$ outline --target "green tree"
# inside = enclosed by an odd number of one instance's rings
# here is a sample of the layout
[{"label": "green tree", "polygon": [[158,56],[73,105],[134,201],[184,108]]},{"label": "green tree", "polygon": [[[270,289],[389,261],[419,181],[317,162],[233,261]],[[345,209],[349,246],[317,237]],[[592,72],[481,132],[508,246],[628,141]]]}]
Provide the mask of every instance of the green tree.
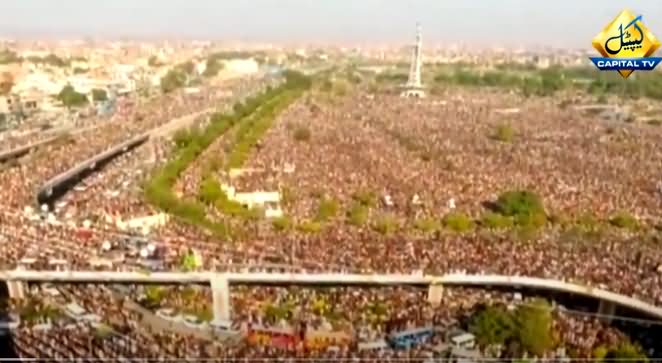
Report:
[{"label": "green tree", "polygon": [[220,198],[225,198],[225,194],[221,188],[219,182],[212,177],[208,177],[203,180],[200,186],[199,197],[202,202],[208,205],[214,205]]},{"label": "green tree", "polygon": [[500,229],[509,228],[513,226],[513,220],[511,217],[505,216],[501,214],[489,211],[481,216],[480,225],[489,229]]},{"label": "green tree", "polygon": [[60,93],[55,97],[63,103],[65,107],[72,108],[84,106],[88,103],[88,99],[84,94],[76,92],[72,85],[65,85]]},{"label": "green tree", "polygon": [[188,78],[185,73],[178,69],[173,69],[168,71],[164,77],[162,77],[160,87],[161,85],[161,90],[165,93],[169,93],[177,89],[185,86]]},{"label": "green tree", "polygon": [[513,129],[510,125],[506,124],[502,125],[499,125],[496,129],[493,136],[492,135],[493,139],[503,142],[508,143],[512,142],[514,138],[515,134],[514,130]]},{"label": "green tree", "polygon": [[386,214],[381,216],[372,226],[374,230],[382,234],[387,235],[391,234],[395,232],[399,229],[399,225],[398,221],[394,216]]},{"label": "green tree", "polygon": [[322,198],[320,202],[317,215],[315,220],[319,222],[325,222],[335,217],[339,209],[338,202],[333,199],[329,198]]},{"label": "green tree", "polygon": [[368,219],[368,215],[369,211],[367,207],[359,203],[355,203],[347,213],[347,222],[351,225],[359,227],[364,225]]},{"label": "green tree", "polygon": [[144,291],[145,297],[143,303],[146,307],[151,309],[158,308],[161,304],[162,299],[165,297],[166,292],[163,288],[156,286],[147,286]]},{"label": "green tree", "polygon": [[157,56],[153,55],[149,57],[148,61],[148,65],[151,67],[159,67],[163,65]]},{"label": "green tree", "polygon": [[516,326],[514,316],[502,307],[489,307],[475,314],[470,322],[469,329],[476,337],[479,344],[484,347],[498,344],[503,345],[517,334]]},{"label": "green tree", "polygon": [[545,209],[541,198],[534,192],[518,190],[519,191],[509,191],[501,194],[495,203],[494,207],[496,211],[505,216],[517,218],[522,218],[528,216],[541,215],[546,217]]},{"label": "green tree", "polygon": [[552,310],[548,302],[542,299],[536,299],[525,305],[521,305],[517,310],[517,323],[519,340],[523,348],[530,353],[536,356],[542,356],[554,346],[554,341],[552,327],[553,319],[552,314]]},{"label": "green tree", "polygon": [[624,361],[629,362],[648,363],[648,358],[642,351],[640,347],[629,343],[623,343],[618,346],[609,349],[604,357],[603,362],[616,361]]},{"label": "green tree", "polygon": [[[216,237],[223,239],[232,238],[240,235],[242,230],[230,227],[226,222],[213,222],[207,218],[207,208],[202,202],[195,200],[180,199],[172,189],[179,176],[194,162],[207,147],[232,127],[237,126],[236,141],[230,150],[228,165],[232,163],[241,165],[251,149],[270,125],[276,115],[305,91],[311,87],[311,80],[297,72],[285,72],[286,81],[278,87],[268,89],[258,96],[248,99],[241,108],[242,114],[213,114],[204,130],[194,129],[179,132],[174,136],[178,146],[174,157],[153,175],[144,188],[146,198],[150,203],[190,224],[205,228]],[[247,209],[235,202],[230,201],[225,194],[213,204],[224,214],[244,218],[252,218],[255,212]]]},{"label": "green tree", "polygon": [[195,65],[192,61],[188,61],[178,65],[176,68],[180,70],[187,75],[191,75],[194,74],[195,70]]},{"label": "green tree", "polygon": [[17,63],[21,62],[21,58],[17,55],[17,53],[11,50],[7,49],[2,49],[4,50],[0,50],[0,64],[8,64]]},{"label": "green tree", "polygon": [[466,215],[462,213],[456,212],[452,212],[443,217],[442,224],[447,228],[453,231],[458,232],[464,232],[469,230],[474,227],[474,223],[472,219]]},{"label": "green tree", "polygon": [[609,349],[603,345],[599,345],[601,346],[596,347],[593,352],[593,358],[594,358],[599,361],[603,361],[609,351]]},{"label": "green tree", "polygon": [[304,221],[296,226],[297,230],[304,233],[313,234],[319,233],[322,229],[322,225],[319,222],[315,221]]},{"label": "green tree", "polygon": [[636,218],[632,215],[626,212],[622,211],[617,213],[611,217],[609,222],[613,225],[619,228],[634,230],[638,227],[638,222]]},{"label": "green tree", "polygon": [[365,207],[370,208],[374,207],[377,203],[377,194],[372,191],[361,191],[353,194],[352,198],[361,205]]},{"label": "green tree", "polygon": [[69,65],[69,61],[66,60],[57,56],[57,55],[50,53],[52,54],[50,54],[43,58],[42,62],[49,65],[57,67],[65,67]]},{"label": "green tree", "polygon": [[291,221],[288,217],[284,216],[280,217],[273,220],[272,223],[273,228],[277,231],[286,231],[290,229],[292,225]]},{"label": "green tree", "polygon": [[440,221],[434,218],[428,218],[423,218],[417,219],[414,223],[414,227],[418,230],[424,233],[429,233],[437,231],[442,227]]},{"label": "green tree", "polygon": [[194,270],[197,266],[197,260],[195,255],[193,252],[189,252],[182,256],[181,261],[181,269],[184,271],[190,271]]},{"label": "green tree", "polygon": [[109,100],[108,99],[108,95],[106,90],[102,89],[93,89],[92,92],[92,97],[93,101],[97,102],[101,102]]},{"label": "green tree", "polygon": [[218,59],[214,57],[209,57],[211,58],[207,59],[206,66],[204,71],[202,75],[205,77],[209,78],[214,77],[223,69],[223,65]]},{"label": "green tree", "polygon": [[196,143],[200,140],[202,132],[198,128],[192,127],[194,128],[182,129],[177,130],[173,136],[174,143],[180,150]]}]

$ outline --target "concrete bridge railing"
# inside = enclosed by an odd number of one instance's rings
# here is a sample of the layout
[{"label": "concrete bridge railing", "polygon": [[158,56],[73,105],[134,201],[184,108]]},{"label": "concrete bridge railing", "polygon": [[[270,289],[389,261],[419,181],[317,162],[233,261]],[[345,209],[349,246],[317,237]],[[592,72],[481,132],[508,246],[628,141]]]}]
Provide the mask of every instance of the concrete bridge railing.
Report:
[{"label": "concrete bridge railing", "polygon": [[574,294],[593,298],[600,301],[599,313],[612,317],[617,305],[641,312],[656,319],[662,320],[662,308],[634,298],[600,289],[563,281],[548,279],[518,276],[450,274],[439,276],[408,274],[351,274],[329,273],[279,273],[257,272],[236,273],[200,272],[156,272],[152,273],[99,271],[42,271],[14,270],[0,272],[0,279],[8,282],[10,297],[21,298],[24,294],[23,282],[97,283],[142,284],[149,283],[172,284],[209,284],[213,291],[214,316],[216,321],[229,321],[231,312],[229,286],[233,284],[280,285],[367,285],[375,286],[406,285],[428,286],[428,300],[433,304],[439,304],[442,298],[443,286],[453,285],[464,286],[500,286],[516,288],[527,288]]}]

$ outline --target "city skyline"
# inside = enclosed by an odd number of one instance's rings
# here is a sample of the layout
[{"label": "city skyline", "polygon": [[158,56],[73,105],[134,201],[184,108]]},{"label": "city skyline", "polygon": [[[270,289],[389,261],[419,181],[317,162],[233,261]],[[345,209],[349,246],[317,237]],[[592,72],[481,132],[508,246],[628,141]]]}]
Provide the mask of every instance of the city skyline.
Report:
[{"label": "city skyline", "polygon": [[323,1],[289,0],[254,0],[242,2],[216,2],[209,0],[200,0],[159,2],[155,0],[99,2],[76,0],[65,0],[56,3],[45,0],[5,0],[0,15],[0,36],[37,37],[137,37],[165,38],[174,37],[237,41],[276,42],[357,42],[361,43],[406,42],[413,38],[415,22],[419,22],[423,25],[424,42],[437,44],[442,43],[520,47],[542,46],[575,48],[590,47],[590,40],[625,7],[643,15],[643,21],[657,36],[662,36],[662,2],[651,0],[640,0],[628,2],[587,0],[579,2],[563,0],[551,4],[518,0],[490,0],[456,3],[429,0],[405,1],[383,0],[364,0],[358,3],[345,0]]}]

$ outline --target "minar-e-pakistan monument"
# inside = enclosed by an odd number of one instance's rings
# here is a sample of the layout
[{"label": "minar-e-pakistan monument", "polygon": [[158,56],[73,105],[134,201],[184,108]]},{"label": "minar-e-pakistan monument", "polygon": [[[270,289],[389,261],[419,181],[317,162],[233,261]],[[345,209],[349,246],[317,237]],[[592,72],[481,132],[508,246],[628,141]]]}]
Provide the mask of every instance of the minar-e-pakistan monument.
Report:
[{"label": "minar-e-pakistan monument", "polygon": [[425,97],[424,85],[422,85],[421,78],[422,54],[421,55],[422,48],[421,29],[420,24],[417,23],[417,27],[416,42],[413,48],[411,64],[407,83],[403,86],[404,90],[401,94],[402,97],[414,97],[421,98]]}]

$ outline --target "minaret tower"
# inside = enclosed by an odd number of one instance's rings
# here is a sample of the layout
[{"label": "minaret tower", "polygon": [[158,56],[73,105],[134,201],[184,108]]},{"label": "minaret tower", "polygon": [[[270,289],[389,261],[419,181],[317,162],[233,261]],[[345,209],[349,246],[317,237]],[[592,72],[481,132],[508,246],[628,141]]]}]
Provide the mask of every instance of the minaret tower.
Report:
[{"label": "minaret tower", "polygon": [[424,88],[421,81],[422,53],[422,41],[420,24],[417,23],[417,27],[416,42],[413,48],[412,55],[412,59],[407,83],[403,87],[404,89],[400,96],[407,97],[416,97],[420,98],[425,97]]}]

